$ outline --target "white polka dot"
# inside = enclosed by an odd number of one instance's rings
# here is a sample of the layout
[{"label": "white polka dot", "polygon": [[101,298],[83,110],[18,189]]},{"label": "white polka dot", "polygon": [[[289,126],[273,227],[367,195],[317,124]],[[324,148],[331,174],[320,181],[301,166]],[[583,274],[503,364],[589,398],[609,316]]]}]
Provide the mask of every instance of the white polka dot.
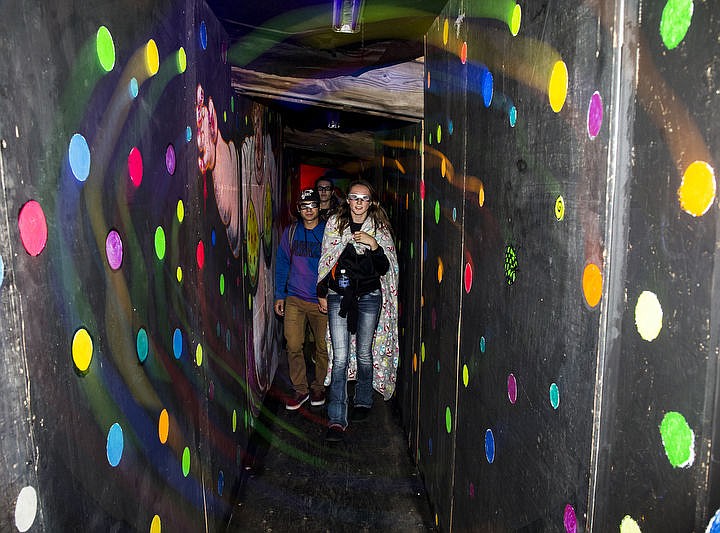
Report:
[{"label": "white polka dot", "polygon": [[34,488],[30,486],[25,486],[20,492],[17,499],[15,511],[15,521],[18,531],[23,532],[28,531],[33,524],[37,513],[37,494]]}]

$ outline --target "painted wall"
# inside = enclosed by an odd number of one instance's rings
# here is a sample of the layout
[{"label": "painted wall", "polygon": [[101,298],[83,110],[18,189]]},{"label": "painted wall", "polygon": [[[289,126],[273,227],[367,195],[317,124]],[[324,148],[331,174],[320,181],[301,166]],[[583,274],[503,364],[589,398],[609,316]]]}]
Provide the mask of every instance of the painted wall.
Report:
[{"label": "painted wall", "polygon": [[2,184],[0,247],[0,329],[3,351],[0,385],[0,529],[4,531],[136,530],[142,532],[220,530],[229,515],[254,414],[274,373],[278,334],[264,294],[272,294],[273,248],[277,241],[282,200],[279,116],[231,94],[224,32],[203,2],[95,2],[3,3],[0,9],[0,48],[5,58],[0,69],[0,177]]},{"label": "painted wall", "polygon": [[718,150],[716,70],[718,13],[710,4],[691,1],[588,3],[490,1],[470,3],[451,0],[427,34],[422,227],[423,236],[420,365],[411,375],[420,395],[406,398],[405,411],[419,413],[409,435],[442,530],[469,531],[719,531],[716,452],[718,371],[717,213],[713,159]]}]

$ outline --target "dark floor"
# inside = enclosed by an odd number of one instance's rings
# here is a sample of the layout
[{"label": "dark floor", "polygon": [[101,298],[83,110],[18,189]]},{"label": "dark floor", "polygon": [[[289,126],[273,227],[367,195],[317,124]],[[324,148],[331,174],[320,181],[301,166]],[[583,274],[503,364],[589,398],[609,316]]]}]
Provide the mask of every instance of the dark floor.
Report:
[{"label": "dark floor", "polygon": [[[298,411],[287,411],[282,400],[287,392],[286,365],[281,364],[272,388],[266,399],[263,412],[257,421],[254,441],[250,447],[255,453],[245,466],[247,474],[237,492],[237,504],[232,512],[228,532],[338,532],[389,531],[396,532],[435,531],[434,520],[420,476],[408,453],[408,447],[393,401],[385,402],[377,393],[369,419],[349,425],[342,443],[325,443],[326,422],[326,407],[310,407],[309,401]],[[352,399],[352,382],[348,388]]]}]

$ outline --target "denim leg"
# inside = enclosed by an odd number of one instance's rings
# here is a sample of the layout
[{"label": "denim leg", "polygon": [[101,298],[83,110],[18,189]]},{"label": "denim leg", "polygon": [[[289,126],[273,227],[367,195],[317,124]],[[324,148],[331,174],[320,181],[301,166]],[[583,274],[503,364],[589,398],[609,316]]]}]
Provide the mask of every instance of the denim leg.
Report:
[{"label": "denim leg", "polygon": [[344,428],[347,428],[347,372],[349,349],[349,333],[347,329],[347,319],[339,316],[341,295],[330,291],[328,295],[328,320],[333,350],[333,364],[328,397],[328,411],[329,425],[338,424]]},{"label": "denim leg", "polygon": [[372,346],[377,325],[382,301],[381,291],[377,290],[360,297],[358,303],[358,327],[356,337],[357,377],[354,400],[354,406],[371,407],[373,402],[372,384],[373,376],[373,365]]}]

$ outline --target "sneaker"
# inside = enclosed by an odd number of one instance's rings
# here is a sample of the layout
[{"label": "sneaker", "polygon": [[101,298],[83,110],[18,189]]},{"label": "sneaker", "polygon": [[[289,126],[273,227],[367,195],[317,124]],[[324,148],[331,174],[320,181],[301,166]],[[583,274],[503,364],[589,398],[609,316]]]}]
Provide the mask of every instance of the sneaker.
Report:
[{"label": "sneaker", "polygon": [[309,398],[309,393],[301,394],[296,392],[286,401],[286,409],[291,411],[299,409]]},{"label": "sneaker", "polygon": [[357,422],[365,420],[369,415],[370,411],[369,407],[356,406],[352,410],[350,417],[351,421]]},{"label": "sneaker", "polygon": [[310,393],[310,400],[312,406],[320,406],[324,405],[326,400],[324,391],[318,391],[312,390]]},{"label": "sneaker", "polygon": [[345,430],[340,425],[336,424],[331,424],[328,428],[325,439],[328,442],[341,442],[344,438],[344,434]]}]

